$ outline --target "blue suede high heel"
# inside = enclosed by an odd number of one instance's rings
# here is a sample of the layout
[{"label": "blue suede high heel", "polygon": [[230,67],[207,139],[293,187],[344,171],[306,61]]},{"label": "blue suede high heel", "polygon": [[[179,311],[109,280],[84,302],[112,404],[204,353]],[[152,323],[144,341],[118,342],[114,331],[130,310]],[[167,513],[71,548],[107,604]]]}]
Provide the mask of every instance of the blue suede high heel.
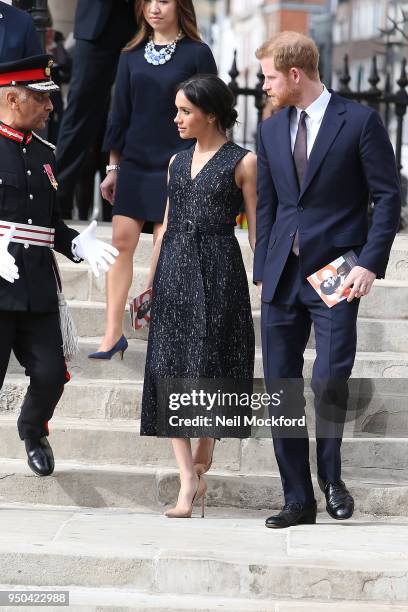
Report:
[{"label": "blue suede high heel", "polygon": [[116,344],[108,351],[101,351],[92,353],[88,355],[88,358],[95,359],[110,360],[116,353],[120,352],[122,361],[124,353],[128,347],[128,342],[123,334]]}]

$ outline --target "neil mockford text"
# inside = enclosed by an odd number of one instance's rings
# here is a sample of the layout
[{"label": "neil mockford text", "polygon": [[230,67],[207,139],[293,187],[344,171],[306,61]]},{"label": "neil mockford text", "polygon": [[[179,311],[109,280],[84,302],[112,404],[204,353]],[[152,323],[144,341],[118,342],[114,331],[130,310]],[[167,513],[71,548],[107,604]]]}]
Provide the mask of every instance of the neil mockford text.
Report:
[{"label": "neil mockford text", "polygon": [[[191,407],[207,411],[222,408],[250,408],[254,411],[270,406],[277,407],[281,405],[281,393],[230,393],[218,391],[210,393],[201,389],[183,393],[171,393],[168,398],[168,408],[173,411]],[[193,427],[229,426],[233,427],[246,426],[289,427],[304,427],[306,423],[305,416],[298,418],[289,418],[282,415],[261,418],[256,415],[236,414],[232,416],[221,414],[212,415],[198,414],[187,417],[174,414],[169,417],[169,425],[176,427],[182,426]]]}]

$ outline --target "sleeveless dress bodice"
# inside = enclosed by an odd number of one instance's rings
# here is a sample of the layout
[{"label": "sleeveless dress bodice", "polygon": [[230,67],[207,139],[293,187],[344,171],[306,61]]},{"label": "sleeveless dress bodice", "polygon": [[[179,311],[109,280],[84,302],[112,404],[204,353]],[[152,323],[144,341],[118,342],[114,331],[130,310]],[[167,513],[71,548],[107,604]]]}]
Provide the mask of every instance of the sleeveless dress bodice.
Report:
[{"label": "sleeveless dress bodice", "polygon": [[247,279],[240,248],[234,233],[235,219],[242,206],[242,193],[235,181],[235,167],[248,151],[229,141],[222,146],[192,180],[191,165],[194,148],[178,153],[170,167],[168,188],[169,200],[168,226],[164,235],[153,285],[153,301],[146,363],[142,410],[141,435],[157,435],[157,381],[168,378],[189,379],[207,378],[245,380],[252,380],[254,361],[254,334]]}]

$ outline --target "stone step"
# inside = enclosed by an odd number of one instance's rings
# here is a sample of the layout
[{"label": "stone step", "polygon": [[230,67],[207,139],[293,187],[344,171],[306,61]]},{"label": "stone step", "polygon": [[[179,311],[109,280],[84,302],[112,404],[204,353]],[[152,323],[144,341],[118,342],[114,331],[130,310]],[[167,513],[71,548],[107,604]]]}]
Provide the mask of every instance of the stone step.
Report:
[{"label": "stone step", "polygon": [[[229,612],[311,612],[311,603],[313,607],[313,612],[407,612],[407,606],[393,603],[387,603],[337,600],[330,602],[313,599],[303,600],[262,599],[258,598],[254,599],[245,598],[185,594],[179,595],[171,593],[159,594],[151,594],[126,587],[116,588],[88,588],[69,585],[69,610],[76,610],[80,612],[191,612],[218,612],[222,610]],[[36,586],[14,584],[16,585],[0,585],[0,590],[15,591],[20,590],[33,591],[38,590]],[[50,591],[66,590],[66,587],[42,585],[42,589]],[[47,607],[50,612],[59,612],[61,608]],[[14,612],[14,608],[3,607],[4,612]]]},{"label": "stone step", "polygon": [[[80,341],[80,353],[68,364],[68,368],[74,378],[101,379],[106,378],[120,380],[139,380],[144,378],[145,357],[147,343],[139,339],[129,339],[129,348],[126,352],[123,361],[117,353],[110,361],[89,359],[88,354],[97,350],[100,341],[99,337],[82,337]],[[357,353],[352,377],[367,378],[379,378],[383,377],[394,378],[408,377],[408,353],[382,352],[361,352]],[[310,378],[313,362],[315,358],[315,350],[306,348],[304,374],[305,378]],[[261,351],[257,348],[255,354],[255,361],[254,376],[259,379],[263,374]],[[8,370],[8,374],[21,374],[23,370],[12,354]]]},{"label": "stone step", "polygon": [[[91,301],[105,304],[106,298],[106,276],[102,274],[99,278],[95,278],[90,267],[86,263],[76,264],[69,262],[65,258],[59,265],[63,281],[63,288],[64,294],[67,300]],[[129,291],[129,295],[134,297],[140,294],[146,287],[149,270],[149,266],[142,266],[137,263],[134,268],[133,279],[131,287]],[[256,287],[252,282],[252,277],[248,275],[248,284],[250,295],[252,308],[256,309],[260,309],[260,301]],[[407,296],[408,294],[408,282],[407,284]],[[378,309],[375,314],[378,316]],[[402,307],[404,313],[406,309]]]},{"label": "stone step", "polygon": [[[0,458],[0,502],[34,503],[67,506],[122,508],[127,507],[157,510],[175,502],[179,487],[179,477],[176,469],[141,466],[88,464],[57,459],[56,469],[52,477],[38,478],[29,469],[24,459],[10,459]],[[208,506],[256,509],[279,509],[283,503],[281,480],[277,473],[257,474],[230,471],[212,470],[205,476],[208,483],[207,502]],[[357,511],[375,516],[406,516],[408,509],[408,481],[400,478],[376,478],[371,474],[364,476],[354,469],[355,478],[346,477],[347,485],[355,500]],[[325,507],[325,501],[314,479],[316,501],[321,512]]]},{"label": "stone step", "polygon": [[[407,612],[407,607],[403,604],[371,602],[336,600],[332,602],[308,598],[304,600],[272,599],[254,599],[205,595],[177,594],[170,593],[160,594],[151,594],[129,588],[88,588],[69,585],[70,610],[81,612],[154,612],[218,612],[222,610],[229,612],[311,612],[311,604],[314,612]],[[37,587],[17,584],[15,585],[0,585],[0,590],[15,591],[19,590],[36,591]],[[44,585],[42,589],[51,591],[66,590],[66,587]],[[54,607],[46,607],[51,612],[60,612],[60,608]],[[14,608],[5,607],[3,612],[14,612]]]},{"label": "stone step", "polygon": [[[105,329],[105,321],[106,305],[102,302],[79,301],[75,300],[69,302],[70,311],[74,320],[78,336],[81,337],[100,337],[104,335]],[[127,305],[124,320],[124,333],[127,338],[137,338],[143,340],[147,340],[148,334],[148,328],[146,327],[136,331],[131,327],[129,311],[129,307]]]},{"label": "stone step", "polygon": [[406,234],[400,234],[396,236],[391,252],[386,274],[388,280],[407,280],[408,276],[408,235]]},{"label": "stone step", "polygon": [[[408,333],[408,319],[403,320],[395,319],[378,319],[359,317],[358,322],[358,337],[357,350],[377,352],[387,351],[396,352],[406,352]],[[70,309],[76,325],[78,335],[82,337],[103,336],[105,328],[105,304],[101,302],[76,301],[70,301]],[[136,332],[131,328],[129,313],[127,312],[124,321],[124,332],[127,338],[134,338],[147,339],[148,333],[148,328],[144,328]],[[261,346],[261,332],[260,311],[256,309],[253,313],[254,327],[257,346]],[[316,347],[313,330],[308,345],[310,349]]]},{"label": "stone step", "polygon": [[[88,358],[88,354],[97,350],[101,339],[96,337],[90,338],[80,338],[79,346],[81,351],[73,360],[68,363],[68,369],[73,379],[104,379],[115,380],[117,384],[123,380],[141,380],[144,376],[145,359],[147,343],[144,340],[134,339],[129,340],[129,349],[125,352],[123,361],[120,359],[120,355],[116,354],[111,360],[96,360]],[[13,374],[21,374],[23,370],[13,355],[12,356],[9,364],[8,373]]]},{"label": "stone step", "polygon": [[[398,234],[395,239],[391,252],[387,269],[387,280],[408,280],[408,234]],[[137,265],[148,267],[150,263],[152,248],[152,236],[147,234],[142,234],[140,238],[139,244],[136,250],[134,260]],[[246,230],[236,230],[236,235],[242,251],[244,263],[248,272],[252,274],[253,255],[248,240],[248,235]],[[109,223],[98,226],[97,236],[102,240],[111,241],[111,226]],[[69,224],[80,232],[84,229],[84,225]],[[57,254],[58,260],[62,262],[67,260],[64,256]]]},{"label": "stone step", "polygon": [[[143,381],[98,379],[83,379],[74,377],[66,386],[58,405],[56,414],[63,417],[83,419],[135,419],[140,418],[140,413],[143,385]],[[27,389],[28,383],[28,378],[24,376],[8,374],[0,391],[0,414],[9,414],[18,412]]]},{"label": "stone step", "polygon": [[[346,431],[352,436],[360,433],[388,437],[408,437],[407,388],[405,379],[383,379],[364,379],[360,382],[351,384],[349,405],[351,412],[346,424]],[[89,419],[129,419],[133,421],[140,418],[143,386],[143,381],[98,379],[88,379],[74,378],[66,386],[55,415],[68,418]],[[6,378],[0,394],[0,414],[18,413],[28,385],[28,380],[25,376],[9,374]],[[313,394],[306,388],[306,412],[309,431],[313,433],[315,426]],[[353,399],[358,394],[359,400]]]},{"label": "stone step", "polygon": [[[83,510],[3,507],[0,531],[0,559],[3,583],[47,586],[96,588],[101,586],[130,589],[153,595],[165,594],[227,598],[239,596],[259,605],[258,611],[276,609],[274,602],[291,598],[309,603],[303,610],[315,611],[314,600],[334,603],[361,602],[376,608],[376,603],[405,604],[408,594],[408,532],[405,521],[398,518],[386,522],[355,519],[347,522],[348,529],[319,514],[317,525],[306,525],[279,531],[266,531],[260,518],[246,515],[231,517],[231,513],[209,516],[203,520],[181,520],[172,522],[171,529],[167,517],[124,510]],[[288,603],[279,610],[293,610]]]},{"label": "stone step", "polygon": [[[408,329],[408,319],[394,319],[371,318],[359,316],[357,324],[357,351],[364,352],[390,352],[403,353],[407,351]],[[255,331],[256,345],[261,347],[261,318],[260,311],[254,310],[253,315],[254,327]],[[307,346],[312,349],[316,346],[314,331],[312,324],[312,331]]]},{"label": "stone step", "polygon": [[[405,280],[377,280],[370,294],[361,300],[359,314],[363,317],[391,319],[408,319],[408,275],[407,273]],[[72,300],[101,302],[105,303],[105,276],[96,279],[91,272],[90,267],[83,263],[78,265],[69,262],[60,264],[63,280],[65,299]],[[145,290],[149,268],[136,265],[134,272],[133,281],[129,294],[134,297]],[[252,272],[248,271],[248,284],[252,308],[256,310],[260,309],[261,304],[258,294],[257,289],[252,282]]]},{"label": "stone step", "polygon": [[[113,420],[109,421],[96,419],[67,419],[55,416],[50,423],[50,441],[58,461],[70,460],[81,463],[110,464],[164,468],[176,467],[171,445],[168,439],[162,438],[139,436],[140,425],[139,421]],[[343,475],[354,477],[358,473],[361,477],[388,478],[408,481],[408,438],[388,438],[344,437],[342,446]],[[219,470],[254,474],[273,473],[278,471],[270,438],[255,439],[251,438],[243,440],[226,438],[217,443],[214,458],[214,468]],[[0,416],[0,445],[2,456],[13,459],[26,459],[24,447],[17,433],[15,418],[7,416]],[[311,465],[316,466],[315,440],[311,438]]]}]

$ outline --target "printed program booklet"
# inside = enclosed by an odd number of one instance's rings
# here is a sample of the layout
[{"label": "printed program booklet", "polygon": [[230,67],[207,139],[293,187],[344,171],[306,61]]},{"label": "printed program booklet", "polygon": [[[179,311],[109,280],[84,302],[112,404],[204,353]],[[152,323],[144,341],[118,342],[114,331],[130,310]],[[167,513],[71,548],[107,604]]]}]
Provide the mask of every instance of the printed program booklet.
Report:
[{"label": "printed program booklet", "polygon": [[339,297],[337,290],[342,287],[347,276],[351,270],[357,263],[357,257],[354,251],[350,250],[341,256],[325,266],[313,274],[306,278],[329,308],[346,299],[350,290],[346,290],[346,295]]},{"label": "printed program booklet", "polygon": [[130,300],[130,312],[131,324],[134,330],[138,330],[149,325],[150,321],[150,312],[152,300],[152,289],[149,289],[138,296]]}]

